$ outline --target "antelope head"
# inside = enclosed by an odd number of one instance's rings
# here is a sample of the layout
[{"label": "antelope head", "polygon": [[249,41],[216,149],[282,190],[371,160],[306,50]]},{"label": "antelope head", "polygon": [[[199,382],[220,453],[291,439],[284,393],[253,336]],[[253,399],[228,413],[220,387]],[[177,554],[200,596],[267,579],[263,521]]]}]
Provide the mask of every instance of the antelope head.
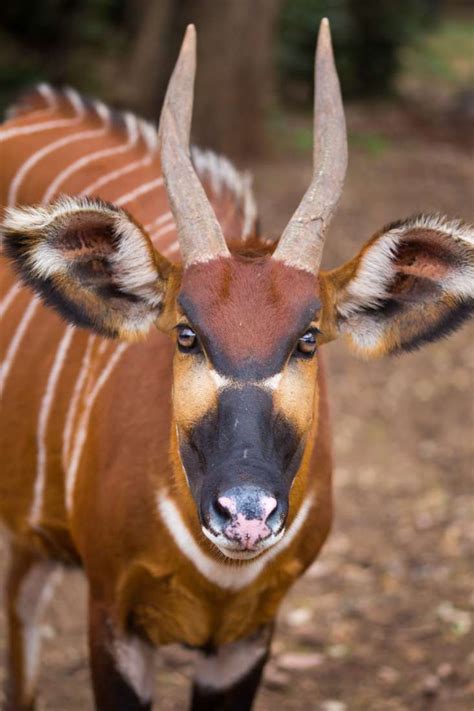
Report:
[{"label": "antelope head", "polygon": [[347,160],[345,120],[327,20],[322,20],[316,53],[315,78],[313,180],[274,249],[262,248],[255,253],[230,252],[218,221],[190,161],[189,146],[195,67],[195,30],[189,26],[167,93],[160,122],[161,159],[169,199],[179,234],[182,265],[174,266],[155,251],[145,231],[127,213],[112,205],[74,198],[46,207],[9,210],[3,228],[7,250],[23,277],[53,306],[72,322],[111,337],[132,338],[147,332],[153,323],[175,339],[172,436],[178,463],[175,473],[193,500],[194,516],[208,539],[229,558],[251,559],[278,541],[299,511],[310,476],[317,481],[318,471],[308,466],[318,427],[318,348],[342,334],[356,353],[369,358],[409,350],[452,331],[473,306],[474,259],[473,234],[467,226],[443,218],[422,216],[391,224],[376,234],[351,261],[332,271],[320,271],[324,241],[342,190]]}]

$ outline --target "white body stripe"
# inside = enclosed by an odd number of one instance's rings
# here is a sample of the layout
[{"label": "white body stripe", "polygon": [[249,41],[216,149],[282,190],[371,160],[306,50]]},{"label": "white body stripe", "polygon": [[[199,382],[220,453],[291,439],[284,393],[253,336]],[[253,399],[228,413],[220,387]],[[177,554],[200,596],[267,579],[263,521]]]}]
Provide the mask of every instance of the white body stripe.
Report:
[{"label": "white body stripe", "polygon": [[[11,128],[1,132],[0,135],[0,143],[19,136],[26,136],[43,131],[50,131],[56,128],[68,128],[71,126],[75,126],[82,121],[82,115],[71,119],[55,119],[41,123],[34,123],[27,126],[19,126],[16,128]],[[50,112],[51,108],[46,110]]]},{"label": "white body stripe", "polygon": [[57,119],[53,121],[46,121],[43,123],[35,123],[28,126],[19,126],[16,128],[11,128],[0,133],[0,143],[19,136],[23,136],[42,131],[48,131],[57,128],[65,128],[80,123],[80,118],[75,118],[73,119]]},{"label": "white body stripe", "polygon": [[114,170],[108,173],[85,187],[79,194],[81,196],[86,196],[95,192],[106,184],[126,175],[131,172],[140,168],[150,165],[152,160],[151,156],[146,156],[146,157]]},{"label": "white body stripe", "polygon": [[93,389],[87,398],[84,409],[77,431],[70,462],[66,474],[65,492],[66,498],[66,508],[69,513],[72,508],[72,500],[78,467],[80,460],[84,443],[86,439],[89,420],[93,406],[98,395],[107,381],[116,365],[127,348],[127,344],[121,343],[116,349],[98,378],[96,383]]},{"label": "white body stripe", "polygon": [[[57,102],[55,94],[49,85],[44,83],[38,85],[36,88],[39,94],[41,94],[47,103],[47,107],[40,109],[35,109],[27,112],[29,118],[31,117],[36,118],[51,114],[57,107]],[[5,114],[7,120],[16,118],[18,115],[19,106],[14,104],[7,108]]]},{"label": "white body stripe", "polygon": [[158,178],[141,185],[115,201],[116,206],[122,206],[131,201],[150,191],[163,185],[163,178]]},{"label": "white body stripe", "polygon": [[58,191],[60,185],[73,175],[74,173],[88,165],[94,161],[126,152],[136,145],[138,138],[137,120],[132,114],[127,114],[126,118],[127,132],[128,139],[126,143],[93,152],[81,157],[68,166],[57,175],[44,194],[42,200],[43,203],[49,203]]},{"label": "white body stripe", "polygon": [[37,86],[37,90],[48,103],[48,108],[51,109],[57,108],[57,100],[54,92],[50,86],[46,83],[42,83]]},{"label": "white body stripe", "polygon": [[57,350],[47,383],[45,393],[42,400],[39,413],[37,436],[37,467],[34,488],[34,496],[30,511],[29,519],[31,523],[38,523],[40,519],[42,510],[46,475],[47,459],[47,451],[46,436],[50,413],[57,385],[74,332],[74,327],[69,324],[66,329]]},{"label": "white body stripe", "polygon": [[45,146],[34,153],[21,165],[11,182],[8,195],[8,203],[11,207],[16,203],[17,195],[19,189],[24,179],[30,170],[41,160],[55,151],[74,142],[98,137],[106,133],[109,129],[107,120],[104,125],[99,129],[83,131],[59,139]]},{"label": "white body stripe", "polygon": [[177,240],[167,247],[168,248],[164,251],[164,255],[169,257],[179,251],[180,248],[179,241]]},{"label": "white body stripe", "polygon": [[167,226],[162,227],[157,231],[153,233],[152,233],[151,237],[152,241],[156,240],[160,237],[176,229],[176,225],[175,225],[174,221],[169,225],[165,225]]},{"label": "white body stripe", "polygon": [[14,128],[0,132],[0,142],[3,142],[9,139],[22,135],[31,135],[31,134],[49,130],[68,127],[80,123],[81,118],[52,120],[47,122],[35,124],[28,126]]},{"label": "white body stripe", "polygon": [[65,420],[65,424],[63,432],[62,462],[64,470],[67,470],[69,456],[71,449],[71,442],[73,425],[77,410],[82,389],[88,374],[91,358],[93,345],[97,336],[91,335],[88,339],[82,364],[74,388]]},{"label": "white body stripe", "polygon": [[306,520],[314,501],[314,497],[310,495],[305,499],[292,523],[280,541],[263,553],[260,557],[245,563],[234,564],[230,561],[226,563],[219,562],[204,552],[195,540],[185,523],[178,508],[172,499],[165,492],[159,492],[157,500],[159,513],[176,545],[181,552],[208,581],[224,589],[239,590],[251,584],[263,571],[270,561],[289,546],[301,529]]},{"label": "white body stripe", "polygon": [[4,360],[1,367],[0,380],[0,393],[2,393],[11,368],[18,349],[25,334],[28,326],[32,319],[39,304],[39,300],[37,297],[33,297],[29,303],[10,343]]},{"label": "white body stripe", "polygon": [[4,298],[0,303],[0,318],[2,318],[15,298],[21,291],[21,282],[16,281],[6,294]]},{"label": "white body stripe", "polygon": [[[78,94],[72,90],[68,90],[66,94],[74,108],[75,114],[74,118],[64,119],[57,119],[41,123],[37,123],[27,126],[22,126],[5,130],[0,133],[0,143],[16,137],[24,135],[28,135],[54,129],[71,127],[78,124],[83,120],[85,113],[85,109],[82,100]],[[47,111],[50,112],[52,108],[48,108]],[[48,85],[40,85],[44,87]]]},{"label": "white body stripe", "polygon": [[167,222],[173,218],[172,213],[169,211],[161,215],[150,223],[146,224],[144,227],[145,230],[148,231],[155,227],[157,227],[165,222]]}]

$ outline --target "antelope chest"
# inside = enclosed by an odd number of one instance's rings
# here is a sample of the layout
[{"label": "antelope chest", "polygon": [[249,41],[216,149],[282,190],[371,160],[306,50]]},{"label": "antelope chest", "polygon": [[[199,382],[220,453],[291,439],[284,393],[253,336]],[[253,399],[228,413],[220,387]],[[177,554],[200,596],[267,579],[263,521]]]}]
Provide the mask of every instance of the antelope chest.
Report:
[{"label": "antelope chest", "polygon": [[256,581],[240,590],[226,590],[191,575],[177,573],[158,580],[148,575],[140,585],[133,603],[132,619],[139,630],[156,645],[180,643],[195,647],[216,646],[229,643],[251,634],[262,625],[274,620],[280,602],[290,586],[301,572],[301,567],[293,562],[273,572],[262,575]]}]

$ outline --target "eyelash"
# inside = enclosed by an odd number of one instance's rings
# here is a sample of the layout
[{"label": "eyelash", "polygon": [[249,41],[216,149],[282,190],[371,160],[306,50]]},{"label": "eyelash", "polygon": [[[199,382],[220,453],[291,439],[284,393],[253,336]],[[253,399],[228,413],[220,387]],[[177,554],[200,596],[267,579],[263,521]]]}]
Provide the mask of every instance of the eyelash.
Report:
[{"label": "eyelash", "polygon": [[[309,359],[313,357],[317,350],[317,336],[321,333],[316,327],[311,327],[300,337],[293,352],[293,357],[300,358]],[[304,350],[304,346],[309,346],[309,350]]]},{"label": "eyelash", "polygon": [[[195,331],[191,327],[186,324],[179,324],[177,327],[177,345],[179,350],[184,353],[196,353],[200,351],[200,345],[198,337]],[[186,338],[190,341],[186,344]]]}]

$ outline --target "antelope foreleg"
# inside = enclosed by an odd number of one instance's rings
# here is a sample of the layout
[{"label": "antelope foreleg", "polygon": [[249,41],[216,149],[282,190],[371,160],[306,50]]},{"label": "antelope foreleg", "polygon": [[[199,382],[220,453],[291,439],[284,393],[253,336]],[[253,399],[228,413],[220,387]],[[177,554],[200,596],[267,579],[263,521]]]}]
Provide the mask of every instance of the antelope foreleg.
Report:
[{"label": "antelope foreleg", "polygon": [[7,652],[6,707],[7,711],[32,711],[35,706],[36,683],[39,663],[40,641],[39,625],[45,608],[51,597],[54,583],[60,570],[54,562],[41,557],[36,553],[15,543],[11,547],[11,561],[6,583],[6,601],[8,640]]}]

